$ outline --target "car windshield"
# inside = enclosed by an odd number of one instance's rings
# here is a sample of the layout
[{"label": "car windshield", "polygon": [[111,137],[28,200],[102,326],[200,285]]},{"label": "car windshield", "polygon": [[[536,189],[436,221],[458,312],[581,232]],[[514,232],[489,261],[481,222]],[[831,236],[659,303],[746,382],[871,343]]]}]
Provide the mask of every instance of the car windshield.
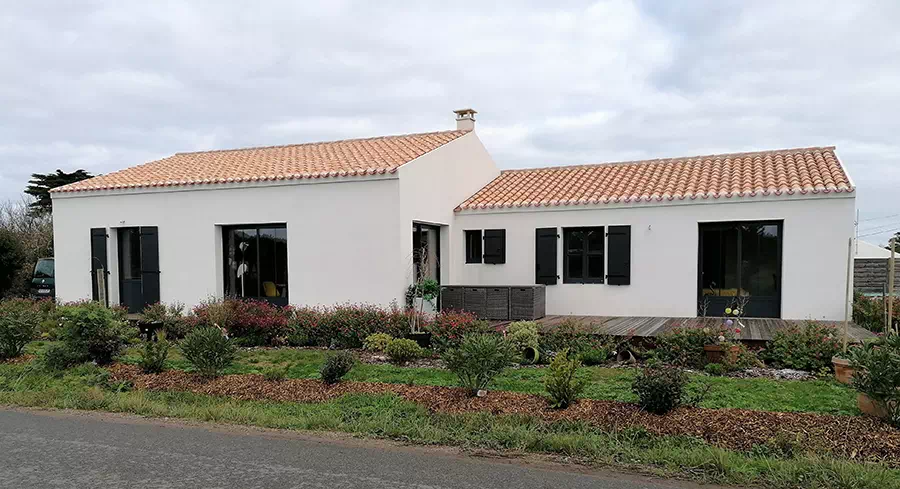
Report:
[{"label": "car windshield", "polygon": [[36,278],[54,278],[54,260],[50,259],[43,259],[38,261],[35,267],[33,275]]}]

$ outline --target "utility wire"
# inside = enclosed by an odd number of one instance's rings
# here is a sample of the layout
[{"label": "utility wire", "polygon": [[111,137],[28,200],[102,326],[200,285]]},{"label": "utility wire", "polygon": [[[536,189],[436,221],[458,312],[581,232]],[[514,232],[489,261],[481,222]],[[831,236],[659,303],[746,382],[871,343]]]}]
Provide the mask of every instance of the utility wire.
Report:
[{"label": "utility wire", "polygon": [[866,232],[869,231],[875,231],[879,229],[891,227],[900,226],[900,222],[891,222],[893,223],[884,224],[873,227],[871,227],[866,229],[862,229],[860,230]]},{"label": "utility wire", "polygon": [[892,214],[894,215],[890,215],[878,217],[863,219],[862,219],[857,222],[864,222],[876,220],[886,219],[888,218],[900,216],[900,214]]},{"label": "utility wire", "polygon": [[875,235],[888,233],[898,231],[900,231],[900,227],[896,227],[892,229],[888,229],[880,231],[871,232],[859,235],[860,238]]}]

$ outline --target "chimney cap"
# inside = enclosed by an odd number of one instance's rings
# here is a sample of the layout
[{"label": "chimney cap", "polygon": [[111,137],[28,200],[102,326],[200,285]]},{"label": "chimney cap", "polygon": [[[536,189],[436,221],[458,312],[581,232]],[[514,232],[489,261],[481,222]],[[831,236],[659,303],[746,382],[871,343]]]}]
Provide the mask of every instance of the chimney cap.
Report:
[{"label": "chimney cap", "polygon": [[470,108],[464,108],[462,109],[458,109],[453,111],[458,117],[462,117],[468,115],[473,116],[477,113],[474,109]]}]

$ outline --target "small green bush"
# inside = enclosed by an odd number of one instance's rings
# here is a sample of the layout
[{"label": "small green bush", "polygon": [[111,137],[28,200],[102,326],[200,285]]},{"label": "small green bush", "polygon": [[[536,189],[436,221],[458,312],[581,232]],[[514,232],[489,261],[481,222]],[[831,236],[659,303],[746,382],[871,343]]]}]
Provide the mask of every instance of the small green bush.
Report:
[{"label": "small green bush", "polygon": [[194,368],[200,374],[206,377],[214,377],[220,375],[224,370],[232,365],[236,355],[236,348],[233,342],[220,328],[211,326],[202,326],[192,330],[181,342],[180,348],[184,357]]},{"label": "small green bush", "polygon": [[540,332],[539,344],[541,356],[546,360],[552,359],[557,351],[568,350],[570,355],[580,355],[584,352],[591,349],[606,349],[613,352],[619,340],[609,335],[600,333],[594,324],[586,324],[574,319],[567,319],[559,325],[554,327],[549,327]]},{"label": "small green bush", "polygon": [[524,363],[535,363],[540,359],[539,348],[539,336],[537,323],[533,322],[517,322],[510,324],[507,330],[507,340],[512,344]]},{"label": "small green bush", "polygon": [[78,364],[86,362],[90,359],[84,354],[73,351],[69,346],[63,343],[56,343],[49,346],[43,353],[40,360],[44,367],[51,371],[61,371]]},{"label": "small green bush", "polygon": [[356,360],[352,353],[346,350],[342,350],[329,355],[326,359],[320,370],[321,380],[327,384],[333,384],[339,382],[345,375],[351,371],[355,364]]},{"label": "small green bush", "polygon": [[886,410],[887,416],[887,421],[896,427],[900,427],[900,335],[890,335],[855,350],[851,358],[851,365],[855,370],[851,381],[853,388],[864,394]]},{"label": "small green bush", "polygon": [[443,357],[448,369],[458,376],[461,385],[469,391],[470,395],[474,395],[480,390],[486,388],[489,383],[506,368],[507,368],[517,356],[513,346],[503,338],[497,335],[489,334],[465,335],[458,348],[453,348],[446,351]]},{"label": "small green bush", "polygon": [[410,361],[423,356],[422,348],[414,341],[410,339],[399,338],[391,340],[386,347],[384,351],[392,363],[403,365]]},{"label": "small green bush", "polygon": [[70,350],[73,357],[82,358],[86,361],[93,361],[100,365],[104,365],[109,363],[118,356],[130,340],[137,336],[137,330],[128,324],[122,310],[113,308],[107,308],[97,302],[81,302],[57,307],[56,313],[61,325],[58,332],[59,338]]},{"label": "small green bush", "polygon": [[727,371],[726,366],[720,363],[709,363],[704,366],[704,371],[708,374],[714,376],[720,376],[724,375]]},{"label": "small green bush", "polygon": [[139,365],[144,373],[159,373],[165,370],[165,363],[170,349],[170,345],[167,339],[167,335],[166,330],[161,329],[156,332],[156,341],[145,341]]},{"label": "small green bush", "polygon": [[586,386],[587,382],[584,378],[578,378],[578,373],[581,363],[577,358],[569,359],[567,349],[557,353],[544,376],[544,385],[549,395],[551,406],[555,408],[565,408],[575,402]]},{"label": "small green bush", "polygon": [[271,381],[281,381],[286,379],[288,375],[289,369],[289,365],[285,365],[281,366],[274,366],[268,367],[263,370],[263,375],[266,380]]},{"label": "small green bush", "polygon": [[726,341],[733,338],[733,332],[726,336],[727,329],[722,328],[678,328],[656,337],[654,347],[649,354],[661,363],[681,367],[702,368],[706,361],[704,346],[717,343],[720,336],[724,337]]},{"label": "small green bush", "polygon": [[833,369],[832,357],[838,354],[841,350],[840,336],[836,328],[809,321],[802,327],[796,326],[776,331],[765,350],[760,352],[760,356],[767,364],[780,368],[789,368],[814,372],[824,369]]},{"label": "small green bush", "polygon": [[28,342],[35,338],[42,319],[41,311],[34,302],[26,299],[11,299],[0,302],[0,361],[19,356]]},{"label": "small green bush", "polygon": [[183,303],[175,302],[171,304],[157,303],[146,306],[141,313],[141,322],[147,324],[153,324],[167,332],[168,339],[181,339],[187,334],[191,326],[191,324],[184,315],[185,307]]},{"label": "small green bush", "polygon": [[385,352],[388,344],[395,339],[391,335],[384,333],[375,333],[366,337],[363,345],[365,350],[376,352]]},{"label": "small green bush", "polygon": [[633,380],[632,390],[639,398],[638,404],[642,409],[655,414],[665,414],[677,408],[682,402],[683,392],[688,380],[686,375],[679,367],[647,367]]},{"label": "small green bush", "polygon": [[580,354],[580,358],[583,364],[587,366],[592,366],[603,365],[607,363],[612,355],[612,350],[608,347],[595,347],[585,350]]},{"label": "small green bush", "polygon": [[292,329],[288,334],[285,339],[286,345],[293,347],[299,347],[308,346],[311,344],[311,340],[309,336],[305,331],[297,329]]}]

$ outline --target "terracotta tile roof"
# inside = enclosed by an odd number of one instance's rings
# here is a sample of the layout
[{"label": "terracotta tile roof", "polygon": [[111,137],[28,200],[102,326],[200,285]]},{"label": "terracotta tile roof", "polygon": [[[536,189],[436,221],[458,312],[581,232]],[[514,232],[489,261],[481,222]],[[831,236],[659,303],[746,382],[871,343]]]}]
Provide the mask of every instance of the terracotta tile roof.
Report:
[{"label": "terracotta tile roof", "polygon": [[278,146],[185,153],[179,153],[163,159],[53,189],[53,192],[69,192],[135,188],[185,186],[221,183],[308,179],[393,173],[402,165],[464,135],[467,131],[450,131]]},{"label": "terracotta tile roof", "polygon": [[590,165],[507,170],[457,207],[456,211],[476,209],[593,204],[730,198],[763,195],[854,192],[853,185],[834,152],[834,147],[803,148]]}]

